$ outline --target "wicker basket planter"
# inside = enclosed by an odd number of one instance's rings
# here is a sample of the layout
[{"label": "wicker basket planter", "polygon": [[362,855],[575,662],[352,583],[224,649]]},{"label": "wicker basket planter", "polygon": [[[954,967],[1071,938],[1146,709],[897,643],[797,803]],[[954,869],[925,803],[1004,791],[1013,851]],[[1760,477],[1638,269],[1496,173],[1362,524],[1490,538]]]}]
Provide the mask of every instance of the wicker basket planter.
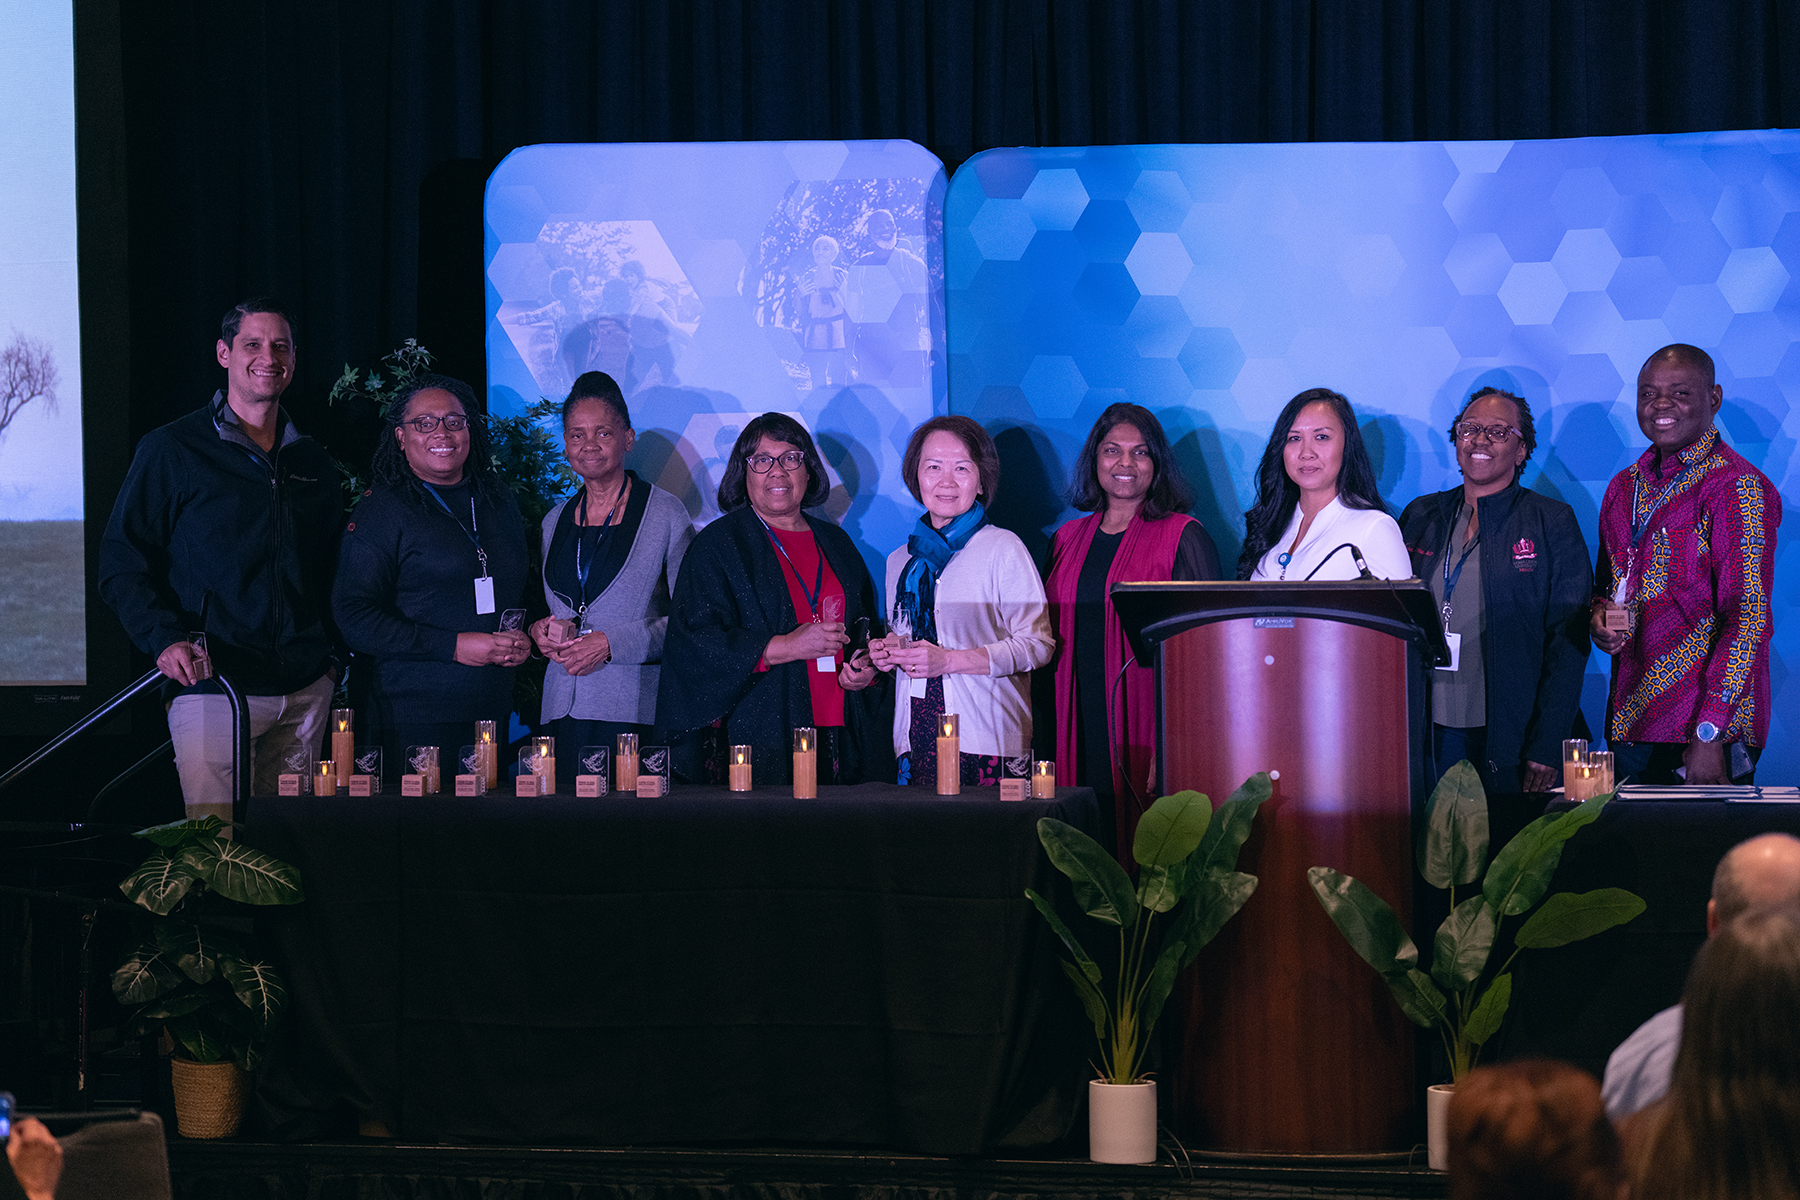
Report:
[{"label": "wicker basket planter", "polygon": [[176,1106],[178,1130],[183,1137],[197,1139],[228,1137],[238,1130],[243,1112],[245,1096],[245,1073],[232,1061],[204,1064],[176,1057],[171,1059],[173,1092]]}]

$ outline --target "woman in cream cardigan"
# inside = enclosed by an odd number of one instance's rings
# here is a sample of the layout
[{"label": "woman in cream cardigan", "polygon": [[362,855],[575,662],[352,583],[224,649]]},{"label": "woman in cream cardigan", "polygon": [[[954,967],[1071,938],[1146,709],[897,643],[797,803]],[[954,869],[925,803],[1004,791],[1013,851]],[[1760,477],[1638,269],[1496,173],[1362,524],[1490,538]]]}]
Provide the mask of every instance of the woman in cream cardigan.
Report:
[{"label": "woman in cream cardigan", "polygon": [[962,782],[978,786],[997,782],[1002,758],[1028,755],[1032,736],[1029,672],[1050,662],[1054,646],[1041,578],[1023,543],[1011,532],[985,524],[986,507],[997,492],[1000,466],[992,438],[969,417],[945,416],[927,422],[912,434],[903,462],[904,480],[926,510],[905,546],[893,551],[887,562],[885,595],[890,606],[890,635],[870,645],[876,666],[897,672],[894,735],[900,782],[935,787],[937,717],[947,712],[959,714]]}]

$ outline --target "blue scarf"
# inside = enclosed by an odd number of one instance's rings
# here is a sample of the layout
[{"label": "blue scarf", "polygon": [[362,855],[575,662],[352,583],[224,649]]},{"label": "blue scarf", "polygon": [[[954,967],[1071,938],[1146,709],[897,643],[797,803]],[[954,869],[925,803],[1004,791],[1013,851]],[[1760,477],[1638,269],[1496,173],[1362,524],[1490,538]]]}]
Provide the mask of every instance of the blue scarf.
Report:
[{"label": "blue scarf", "polygon": [[928,514],[922,515],[907,542],[912,556],[897,581],[894,609],[896,613],[905,615],[910,623],[914,639],[936,642],[935,613],[935,592],[937,580],[955,553],[962,549],[985,522],[985,507],[977,500],[969,510],[955,518],[940,530],[931,525]]}]

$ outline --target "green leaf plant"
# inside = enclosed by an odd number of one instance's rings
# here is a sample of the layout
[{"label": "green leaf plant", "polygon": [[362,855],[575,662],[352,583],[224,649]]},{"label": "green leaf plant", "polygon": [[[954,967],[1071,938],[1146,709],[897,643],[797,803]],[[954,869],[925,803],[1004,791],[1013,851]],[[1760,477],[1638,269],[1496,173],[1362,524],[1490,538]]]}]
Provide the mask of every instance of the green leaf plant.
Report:
[{"label": "green leaf plant", "polygon": [[268,1032],[286,1000],[286,989],[271,964],[254,960],[241,933],[248,925],[237,905],[286,905],[302,902],[304,895],[298,868],[219,835],[224,822],[211,816],[147,828],[134,835],[153,844],[147,859],[120,884],[121,893],[149,913],[148,932],[112,975],[114,997],[132,1010],[132,1026],[141,1034],[162,1024],[187,1056],[202,1064],[231,1060],[248,1071],[258,1066]]},{"label": "green leaf plant", "polygon": [[1139,820],[1131,852],[1140,869],[1135,885],[1122,866],[1091,837],[1065,822],[1046,817],[1038,821],[1038,834],[1053,865],[1070,879],[1075,901],[1086,915],[1117,930],[1120,965],[1110,981],[1047,899],[1030,888],[1025,892],[1073,957],[1061,963],[1093,1025],[1100,1052],[1099,1074],[1110,1084],[1138,1083],[1150,1036],[1178,975],[1252,895],[1258,879],[1234,869],[1257,810],[1272,793],[1267,773],[1252,775],[1215,812],[1207,795],[1188,790],[1158,798]]},{"label": "green leaf plant", "polygon": [[[1456,1081],[1477,1065],[1481,1049],[1501,1027],[1512,996],[1511,964],[1521,950],[1565,946],[1631,920],[1644,910],[1644,900],[1627,890],[1608,888],[1580,894],[1564,892],[1544,898],[1566,842],[1576,831],[1595,820],[1611,795],[1595,797],[1564,813],[1543,815],[1522,830],[1488,862],[1489,824],[1485,793],[1475,768],[1465,760],[1451,767],[1433,791],[1427,811],[1425,836],[1418,850],[1418,869],[1428,884],[1449,891],[1450,912],[1436,932],[1429,974],[1420,969],[1418,949],[1391,907],[1356,879],[1330,868],[1315,866],[1306,873],[1314,892],[1351,947],[1383,977],[1410,1020],[1441,1035]],[[1524,916],[1511,934],[1512,948],[1497,968],[1490,966],[1506,919]],[[1459,900],[1457,888],[1476,889]]]}]

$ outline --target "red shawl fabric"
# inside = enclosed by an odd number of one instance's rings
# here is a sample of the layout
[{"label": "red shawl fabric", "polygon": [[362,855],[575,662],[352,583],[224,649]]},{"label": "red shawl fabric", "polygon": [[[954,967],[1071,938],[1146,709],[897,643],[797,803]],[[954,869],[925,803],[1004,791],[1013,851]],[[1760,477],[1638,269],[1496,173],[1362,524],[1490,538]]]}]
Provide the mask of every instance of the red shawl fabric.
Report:
[{"label": "red shawl fabric", "polygon": [[[1131,863],[1131,844],[1139,816],[1152,799],[1148,794],[1155,742],[1155,699],[1153,670],[1135,665],[1128,669],[1121,694],[1112,688],[1121,666],[1132,657],[1129,645],[1113,609],[1109,591],[1115,582],[1169,581],[1181,536],[1191,517],[1173,514],[1154,521],[1136,517],[1126,530],[1107,576],[1108,595],[1105,608],[1104,680],[1080,680],[1080,686],[1106,688],[1110,738],[1117,749],[1112,766],[1119,855],[1122,862]],[[1055,665],[1057,782],[1061,786],[1075,786],[1077,707],[1073,640],[1077,583],[1103,514],[1095,513],[1063,525],[1055,535],[1046,590],[1060,651]]]}]

